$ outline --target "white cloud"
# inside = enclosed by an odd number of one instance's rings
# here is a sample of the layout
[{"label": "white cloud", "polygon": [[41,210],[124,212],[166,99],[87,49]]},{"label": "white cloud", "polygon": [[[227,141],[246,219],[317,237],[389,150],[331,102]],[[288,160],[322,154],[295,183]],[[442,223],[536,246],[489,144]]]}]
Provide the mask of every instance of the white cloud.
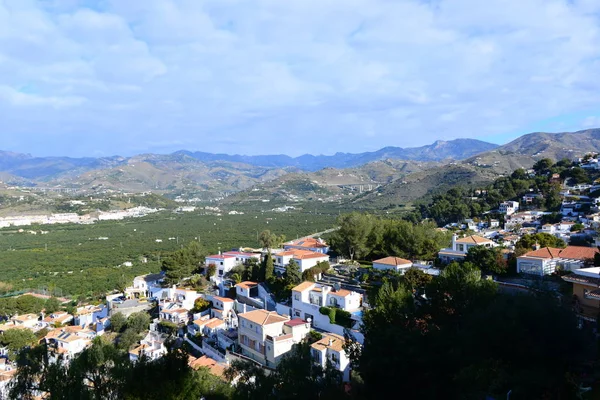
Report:
[{"label": "white cloud", "polygon": [[[73,0],[0,0],[0,113],[9,116],[3,129],[22,138],[16,149],[34,152],[68,153],[71,149],[59,138],[86,134],[79,152],[133,152],[144,146],[167,151],[166,143],[209,151],[295,154],[358,151],[391,145],[410,146],[459,137],[485,138],[600,105],[600,84],[597,78],[600,67],[600,2],[587,0],[441,0],[425,2],[414,0],[292,0],[283,2],[276,0],[105,0],[88,9]],[[50,149],[48,135],[65,148]],[[234,144],[221,141],[222,137],[234,138]],[[40,143],[39,149],[30,148],[32,142]],[[22,92],[21,87],[33,88],[31,92]]]},{"label": "white cloud", "polygon": [[595,128],[600,127],[600,116],[588,116],[590,117],[585,118],[583,122],[582,123],[582,127],[585,128]]}]

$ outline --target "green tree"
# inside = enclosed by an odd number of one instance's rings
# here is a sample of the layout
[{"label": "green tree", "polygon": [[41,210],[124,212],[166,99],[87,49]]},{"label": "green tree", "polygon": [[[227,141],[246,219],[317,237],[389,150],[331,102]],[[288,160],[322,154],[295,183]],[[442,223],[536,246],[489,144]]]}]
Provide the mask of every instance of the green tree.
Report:
[{"label": "green tree", "polygon": [[353,260],[355,256],[361,258],[367,255],[370,251],[367,245],[369,236],[374,224],[374,219],[371,215],[354,212],[349,214],[343,215],[338,218],[339,229],[334,232],[331,239],[332,247],[340,254],[350,257]]},{"label": "green tree", "polygon": [[548,158],[544,158],[536,162],[533,166],[534,171],[538,174],[544,174],[548,173],[554,164],[553,160],[552,160]]},{"label": "green tree", "polygon": [[127,319],[125,317],[121,312],[118,312],[113,314],[110,318],[110,322],[111,330],[114,332],[121,332],[125,327],[127,323]]},{"label": "green tree", "polygon": [[130,315],[127,319],[127,329],[130,329],[137,334],[138,334],[149,329],[149,325],[151,321],[150,316],[145,312],[135,312]]},{"label": "green tree", "polygon": [[15,328],[6,330],[0,337],[0,343],[1,343],[8,348],[10,358],[14,360],[20,350],[37,342],[37,338],[31,330],[27,329],[19,329]]},{"label": "green tree", "polygon": [[259,242],[262,246],[262,247],[266,249],[270,252],[270,249],[280,246],[285,240],[285,236],[279,236],[273,233],[269,230],[265,230],[260,233],[259,238]]},{"label": "green tree", "polygon": [[207,268],[207,272],[206,273],[208,279],[216,274],[216,268],[215,264],[209,264]]},{"label": "green tree", "polygon": [[262,270],[262,281],[267,282],[271,280],[274,276],[274,265],[272,257],[270,253],[267,253],[267,254],[263,261]]},{"label": "green tree", "polygon": [[300,267],[295,260],[291,259],[288,264],[285,268],[285,277],[287,285],[296,285],[302,282],[302,274],[300,270]]},{"label": "green tree", "polygon": [[61,304],[59,300],[55,297],[50,297],[46,302],[44,306],[45,312],[48,314],[50,314],[60,310],[61,306]]},{"label": "green tree", "polygon": [[537,233],[535,234],[527,234],[522,236],[520,240],[516,244],[516,249],[523,249],[528,251],[533,249],[536,244],[541,248],[545,247],[564,248],[566,245],[563,240],[553,235],[545,233]]},{"label": "green tree", "polygon": [[507,265],[504,262],[498,248],[487,248],[483,246],[474,246],[469,249],[464,261],[472,263],[484,272],[500,274],[505,273]]}]

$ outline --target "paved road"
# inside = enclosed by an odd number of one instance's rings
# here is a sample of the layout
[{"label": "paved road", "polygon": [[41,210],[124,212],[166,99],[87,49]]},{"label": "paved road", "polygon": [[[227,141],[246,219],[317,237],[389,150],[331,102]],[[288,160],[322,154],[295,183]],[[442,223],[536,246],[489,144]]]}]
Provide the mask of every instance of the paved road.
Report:
[{"label": "paved road", "polygon": [[335,231],[339,229],[339,227],[335,227],[337,228],[332,228],[324,231],[315,233],[311,235],[306,236],[299,239],[298,240],[302,239],[318,237]]}]

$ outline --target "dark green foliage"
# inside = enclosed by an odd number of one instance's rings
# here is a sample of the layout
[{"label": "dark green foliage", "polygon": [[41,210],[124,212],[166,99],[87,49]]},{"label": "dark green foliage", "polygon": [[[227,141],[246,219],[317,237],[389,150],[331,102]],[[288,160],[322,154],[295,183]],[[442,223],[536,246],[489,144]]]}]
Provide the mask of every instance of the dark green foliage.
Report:
[{"label": "dark green foliage", "polygon": [[127,329],[130,329],[137,334],[142,332],[148,330],[151,319],[149,315],[145,312],[137,312],[130,315],[127,319]]},{"label": "dark green foliage", "polygon": [[127,323],[127,320],[123,314],[119,312],[113,314],[110,318],[110,329],[114,332],[120,333],[125,327]]},{"label": "dark green foliage", "polygon": [[5,316],[11,316],[17,314],[25,314],[32,313],[36,314],[41,312],[45,305],[46,301],[31,295],[24,295],[18,297],[0,298],[0,315]]},{"label": "dark green foliage", "polygon": [[347,328],[351,328],[353,323],[350,313],[344,310],[336,308],[330,307],[320,307],[319,312],[323,315],[327,315],[329,318],[331,324],[336,324]]},{"label": "dark green foliage", "polygon": [[151,361],[144,358],[135,363],[130,362],[127,353],[121,352],[111,344],[96,339],[90,347],[74,358],[70,365],[59,363],[49,363],[45,357],[45,348],[41,346],[24,352],[20,356],[18,362],[19,370],[10,388],[10,398],[29,400],[40,394],[54,400],[87,399],[91,400],[120,399],[137,400],[154,399],[181,400],[205,398],[230,398],[230,389],[226,384],[210,374],[207,369],[193,370],[188,366],[188,356],[180,351],[171,351],[159,360]]},{"label": "dark green foliage", "polygon": [[330,270],[331,267],[328,261],[321,261],[314,266],[306,270],[302,274],[302,281],[309,281],[314,282],[317,275],[322,274]]},{"label": "dark green foliage", "polygon": [[188,277],[198,270],[201,264],[204,260],[204,251],[201,246],[197,241],[192,241],[185,247],[172,253],[162,261],[162,269],[165,273],[165,280],[169,283],[178,283],[183,277]]},{"label": "dark green foliage", "polygon": [[261,280],[265,282],[267,282],[273,279],[274,275],[274,265],[272,257],[270,253],[267,253],[267,254],[264,258],[262,265],[262,273]]},{"label": "dark green foliage", "polygon": [[415,225],[407,221],[380,218],[367,214],[353,213],[339,218],[340,229],[334,233],[331,243],[333,248],[337,253],[353,258],[371,260],[391,255],[412,259],[433,260],[440,248],[448,245],[450,241],[449,234],[438,231],[433,223],[423,223]]},{"label": "dark green foliage", "polygon": [[587,348],[592,342],[580,332],[570,308],[559,305],[554,298],[512,295],[497,293],[493,282],[481,280],[479,271],[472,263],[451,264],[424,288],[428,300],[419,298],[417,304],[411,292],[401,285],[396,288],[389,283],[385,283],[372,303],[374,308],[366,312],[363,317],[365,340],[362,352],[352,351],[352,360],[364,382],[366,394],[376,392],[380,398],[394,398],[397,393],[417,394],[421,399],[462,399],[505,398],[508,391],[512,390],[511,399],[573,398],[569,372],[580,363],[583,357],[592,355]]},{"label": "dark green foliage", "polygon": [[61,306],[61,304],[59,300],[55,297],[51,297],[45,302],[44,309],[46,314],[53,313],[60,310]]},{"label": "dark green foliage", "polygon": [[209,264],[206,270],[206,275],[208,279],[215,275],[216,273],[216,269],[217,269],[215,265],[213,264]]},{"label": "dark green foliage", "polygon": [[163,332],[172,335],[176,334],[178,329],[179,329],[178,325],[172,322],[162,320],[164,321],[160,321],[158,325],[161,332]]},{"label": "dark green foliage", "polygon": [[483,246],[474,246],[469,249],[464,261],[472,263],[482,271],[486,273],[502,274],[507,272],[507,264],[502,256],[499,248],[487,248]]},{"label": "dark green foliage", "polygon": [[35,344],[37,342],[37,338],[31,330],[27,329],[9,329],[0,334],[0,344],[8,347],[9,353],[9,357],[14,360],[19,351],[25,347]]},{"label": "dark green foliage", "polygon": [[527,234],[522,236],[520,240],[516,244],[517,250],[522,249],[528,251],[532,250],[536,244],[541,248],[545,247],[564,248],[566,245],[563,240],[553,235],[545,233],[537,233],[535,234]]},{"label": "dark green foliage", "polygon": [[[133,277],[144,274],[159,272],[164,258],[170,258],[170,252],[179,250],[194,241],[201,243],[207,254],[216,252],[218,247],[229,250],[244,245],[255,245],[256,230],[262,229],[265,224],[265,214],[247,211],[245,215],[205,215],[201,213],[174,214],[170,212],[160,212],[146,217],[119,221],[104,221],[89,225],[54,225],[32,226],[31,230],[44,230],[50,232],[45,235],[32,235],[18,232],[13,228],[0,228],[0,251],[2,262],[0,280],[18,290],[29,288],[44,288],[57,297],[84,295],[84,298],[99,298],[123,284],[130,285]],[[314,215],[308,212],[298,211],[274,215],[269,221],[269,228],[295,238],[330,228],[334,225],[338,213]],[[122,262],[133,261],[133,267],[122,266]],[[179,240],[167,240],[176,236]],[[108,240],[98,240],[104,236]]]},{"label": "dark green foliage", "polygon": [[197,313],[202,312],[208,309],[212,306],[212,303],[201,297],[198,297],[194,302],[194,307],[192,310],[193,313]]},{"label": "dark green foliage", "polygon": [[300,268],[296,261],[292,259],[288,264],[285,268],[285,280],[288,285],[297,285],[302,282],[302,273],[300,272]]}]

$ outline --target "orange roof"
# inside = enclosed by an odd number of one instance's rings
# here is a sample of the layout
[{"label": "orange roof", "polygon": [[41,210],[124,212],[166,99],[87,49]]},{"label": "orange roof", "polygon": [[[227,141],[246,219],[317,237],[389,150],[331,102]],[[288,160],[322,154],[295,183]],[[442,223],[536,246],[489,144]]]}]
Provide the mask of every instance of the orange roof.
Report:
[{"label": "orange roof", "polygon": [[280,315],[276,312],[269,312],[262,309],[256,310],[237,315],[238,316],[262,326],[280,322],[285,322],[289,320],[289,318]]},{"label": "orange roof", "polygon": [[560,252],[560,257],[567,259],[575,259],[580,260],[593,259],[596,254],[600,252],[596,247],[572,246],[568,246]]},{"label": "orange roof", "polygon": [[464,237],[456,240],[456,243],[466,243],[471,244],[473,243],[478,244],[494,242],[492,240],[476,235],[469,235],[471,236]]},{"label": "orange roof", "polygon": [[308,250],[295,249],[291,249],[276,254],[276,256],[291,256],[297,259],[320,258],[329,258],[329,256],[325,254]]},{"label": "orange roof", "polygon": [[335,351],[339,352],[343,351],[343,346],[346,340],[342,336],[335,334],[331,333],[323,334],[323,338],[313,344],[310,346],[318,350],[322,350],[328,348]]},{"label": "orange roof", "polygon": [[257,286],[258,284],[258,283],[250,281],[243,281],[245,282],[241,282],[235,285],[245,289],[250,289]]},{"label": "orange roof", "polygon": [[206,324],[205,324],[207,328],[212,329],[216,328],[226,323],[222,320],[217,318],[213,318],[209,320],[208,320]]},{"label": "orange roof", "polygon": [[548,259],[557,258],[581,260],[586,260],[593,259],[596,253],[600,253],[598,249],[594,247],[574,246],[568,246],[564,249],[547,247],[529,252],[523,255],[525,257],[532,257]]},{"label": "orange roof", "polygon": [[218,300],[224,303],[234,302],[234,300],[229,298],[222,297],[216,296],[214,296],[214,299]]},{"label": "orange roof", "polygon": [[330,292],[331,295],[335,295],[341,297],[346,297],[352,294],[354,292],[344,289],[338,289],[340,290]]},{"label": "orange roof", "polygon": [[214,359],[210,358],[204,355],[196,359],[191,355],[188,360],[188,364],[192,369],[197,370],[203,367],[208,368],[212,374],[220,377],[224,376],[225,368],[219,364]]},{"label": "orange roof", "polygon": [[522,256],[529,257],[542,258],[547,259],[558,258],[562,249],[557,248],[545,247],[543,248],[526,253]]},{"label": "orange roof", "polygon": [[312,288],[315,284],[314,282],[305,281],[293,288],[292,287],[292,291],[304,292],[305,291]]},{"label": "orange roof", "polygon": [[310,237],[311,238],[306,238],[293,241],[287,243],[284,245],[295,246],[310,248],[323,248],[327,247],[326,243],[324,241],[322,242],[317,239]]},{"label": "orange roof", "polygon": [[373,261],[373,263],[395,266],[407,264],[412,264],[411,260],[407,260],[402,258],[391,256]]}]

